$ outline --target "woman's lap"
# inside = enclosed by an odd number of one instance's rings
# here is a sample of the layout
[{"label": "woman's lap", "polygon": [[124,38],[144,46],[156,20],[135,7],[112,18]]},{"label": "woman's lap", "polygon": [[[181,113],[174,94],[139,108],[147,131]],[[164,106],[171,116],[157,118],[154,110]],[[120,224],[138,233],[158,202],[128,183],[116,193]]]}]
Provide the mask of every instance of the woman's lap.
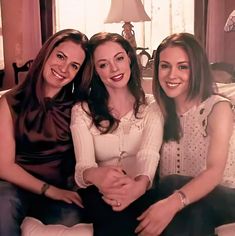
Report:
[{"label": "woman's lap", "polygon": [[112,207],[105,203],[101,197],[102,196],[99,192],[97,188],[93,186],[83,190],[82,196],[84,204],[90,218],[90,220],[94,226],[94,236],[107,235],[119,236],[121,235],[130,236],[135,235],[134,231],[138,224],[137,217],[149,206],[156,201],[156,197],[154,193],[150,191],[145,194],[138,199],[125,209],[119,212],[112,211]]},{"label": "woman's lap", "polygon": [[84,210],[75,205],[66,203],[61,201],[57,201],[24,190],[12,184],[5,181],[0,180],[0,206],[1,210],[0,217],[0,235],[20,235],[20,226],[25,216],[32,216],[40,220],[45,224],[62,224],[68,226],[74,225],[83,221],[83,212]]},{"label": "woman's lap", "polygon": [[[217,186],[213,191],[203,198],[197,202],[190,205],[177,214],[167,228],[164,235],[186,235],[190,236],[197,235],[213,235],[214,228],[220,225],[228,223],[235,222],[235,190],[233,189],[222,186]],[[180,188],[192,179],[192,177],[182,176],[176,175],[173,175],[162,178],[159,182],[157,187],[157,191],[161,196],[159,197],[164,198],[170,195],[176,190]],[[181,232],[181,226],[185,232]]]}]

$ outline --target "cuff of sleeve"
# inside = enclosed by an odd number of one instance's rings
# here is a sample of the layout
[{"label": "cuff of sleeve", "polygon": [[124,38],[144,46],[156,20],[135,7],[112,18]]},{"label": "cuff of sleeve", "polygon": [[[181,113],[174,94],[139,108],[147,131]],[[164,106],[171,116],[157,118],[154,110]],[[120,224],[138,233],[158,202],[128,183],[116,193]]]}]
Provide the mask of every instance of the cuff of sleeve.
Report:
[{"label": "cuff of sleeve", "polygon": [[139,162],[137,166],[135,177],[142,175],[144,175],[148,177],[150,181],[148,188],[148,189],[151,188],[153,183],[157,168],[158,164],[158,158],[155,157],[157,156],[153,156],[148,158],[152,158],[151,161],[147,161],[146,159],[141,160],[143,161],[138,160]]},{"label": "cuff of sleeve", "polygon": [[87,184],[84,179],[83,176],[84,171],[90,168],[96,167],[99,165],[95,165],[81,166],[83,167],[76,165],[75,172],[75,180],[77,184],[80,188],[86,188],[91,185],[93,184]]}]

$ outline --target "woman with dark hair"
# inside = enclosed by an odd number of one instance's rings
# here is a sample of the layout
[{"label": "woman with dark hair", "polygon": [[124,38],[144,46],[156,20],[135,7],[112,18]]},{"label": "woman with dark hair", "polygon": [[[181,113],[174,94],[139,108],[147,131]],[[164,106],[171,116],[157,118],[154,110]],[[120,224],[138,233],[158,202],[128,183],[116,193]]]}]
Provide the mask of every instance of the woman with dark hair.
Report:
[{"label": "woman with dark hair", "polygon": [[2,96],[0,100],[0,135],[1,139],[0,146],[0,206],[1,210],[0,217],[0,235],[21,235],[20,226],[25,216],[34,216],[46,224],[62,224],[70,226],[80,222],[83,209],[81,200],[77,192],[73,190],[73,177],[75,161],[73,146],[69,125],[71,111],[74,101],[72,89],[75,82],[81,88],[81,77],[86,59],[88,38],[78,30],[67,29],[58,32],[48,39],[33,62],[25,80],[20,84]]},{"label": "woman with dark hair", "polygon": [[163,144],[161,150],[161,159],[159,168],[160,180],[158,191],[163,199],[154,204],[139,217],[140,224],[136,230],[141,236],[152,235],[208,236],[214,234],[214,228],[219,225],[235,221],[235,137],[232,106],[228,99],[213,92],[213,81],[210,68],[206,54],[193,35],[186,33],[170,35],[160,44],[156,52],[154,60],[155,66],[153,86],[153,93],[159,104],[165,120]]},{"label": "woman with dark hair", "polygon": [[144,200],[148,195],[146,191],[151,187],[159,159],[159,151],[162,141],[163,126],[161,113],[152,96],[145,96],[141,84],[140,72],[135,51],[127,41],[121,35],[112,33],[99,33],[92,36],[89,42],[89,50],[92,60],[86,66],[83,78],[90,81],[90,85],[86,101],[77,103],[72,110],[71,130],[75,148],[76,164],[75,179],[78,185],[84,189],[81,194],[86,209],[94,226],[94,235],[135,235],[134,230],[137,225],[137,216],[143,211],[144,207],[150,201]]}]

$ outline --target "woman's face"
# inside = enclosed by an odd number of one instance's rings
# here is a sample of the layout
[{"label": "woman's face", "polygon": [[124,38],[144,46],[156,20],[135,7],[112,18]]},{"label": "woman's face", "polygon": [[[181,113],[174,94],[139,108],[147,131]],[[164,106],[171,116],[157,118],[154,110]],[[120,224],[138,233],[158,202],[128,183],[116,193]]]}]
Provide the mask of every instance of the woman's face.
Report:
[{"label": "woman's face", "polygon": [[100,78],[104,84],[109,93],[113,91],[114,90],[120,89],[127,88],[128,80],[129,82],[131,72],[130,67],[130,61],[129,57],[126,52],[121,45],[115,42],[105,42],[104,44],[100,45],[95,49],[94,54],[94,59],[95,69]]},{"label": "woman's face", "polygon": [[43,68],[44,86],[45,96],[51,97],[58,93],[61,89],[65,85],[72,81],[79,70],[85,58],[85,53],[80,44],[76,44],[75,42],[71,41],[65,41],[60,44],[56,47],[54,49],[47,60],[44,69]]},{"label": "woman's face", "polygon": [[158,71],[159,81],[162,88],[168,97],[170,97],[176,99],[182,99],[184,100],[187,96],[189,88],[190,71],[191,71],[190,67],[189,58],[186,52],[180,47],[169,47],[165,49],[160,53],[160,59]]}]

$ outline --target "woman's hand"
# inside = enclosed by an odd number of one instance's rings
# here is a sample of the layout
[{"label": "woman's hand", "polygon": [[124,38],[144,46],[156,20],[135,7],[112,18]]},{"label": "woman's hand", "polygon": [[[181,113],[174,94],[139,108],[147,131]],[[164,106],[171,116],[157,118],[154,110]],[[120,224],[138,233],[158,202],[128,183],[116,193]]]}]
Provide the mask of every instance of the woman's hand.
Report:
[{"label": "woman's hand", "polygon": [[122,184],[121,187],[113,188],[103,196],[104,201],[108,204],[111,205],[113,210],[116,211],[120,211],[124,209],[137,199],[142,195],[144,194],[146,190],[149,183],[149,182],[148,178],[143,176],[134,180],[126,175],[125,178],[120,179],[119,181],[123,183]]},{"label": "woman's hand", "polygon": [[45,193],[45,196],[54,200],[58,200],[63,201],[69,204],[71,204],[73,203],[83,208],[84,208],[81,198],[78,193],[70,190],[61,189],[50,185],[50,186]]},{"label": "woman's hand", "polygon": [[105,194],[113,189],[121,187],[125,182],[125,178],[126,176],[120,166],[102,166],[104,167],[99,167],[87,169],[84,173],[84,178],[87,182],[92,184],[96,186],[102,194]]},{"label": "woman's hand", "polygon": [[175,215],[181,208],[181,204],[180,200],[176,194],[174,194],[169,197],[165,199],[159,201],[149,207],[141,216],[137,218],[140,222],[138,226],[135,231],[139,236],[156,236],[161,234],[166,227],[171,221]]}]

